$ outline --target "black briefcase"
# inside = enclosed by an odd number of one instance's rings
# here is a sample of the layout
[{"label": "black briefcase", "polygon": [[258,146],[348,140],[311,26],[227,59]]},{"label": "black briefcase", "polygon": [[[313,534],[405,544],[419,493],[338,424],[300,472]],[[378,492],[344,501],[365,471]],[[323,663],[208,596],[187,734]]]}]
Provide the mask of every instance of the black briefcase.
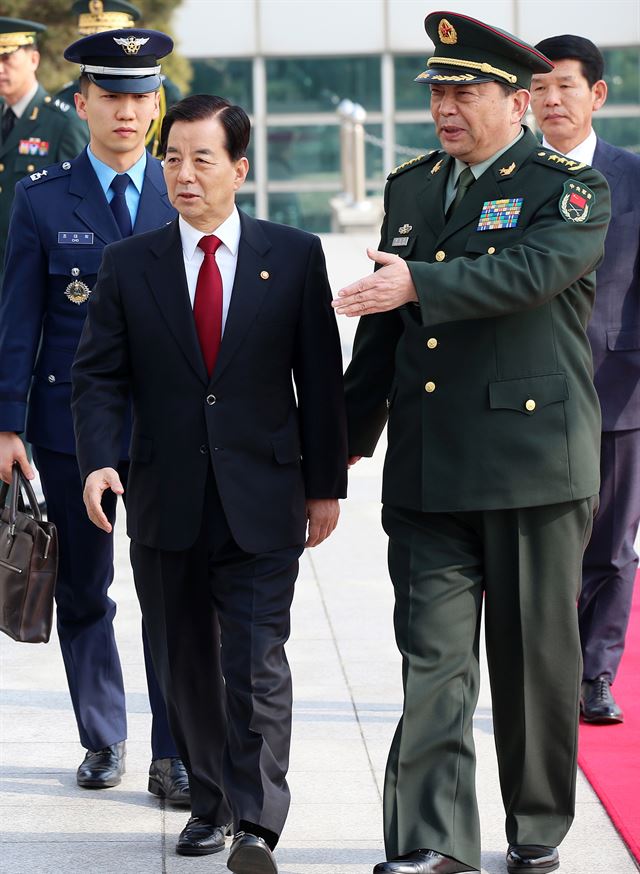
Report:
[{"label": "black briefcase", "polygon": [[[18,463],[14,462],[12,473],[11,500],[7,507],[8,484],[2,482],[0,491],[0,629],[16,641],[33,643],[48,642],[51,633],[54,595],[58,560],[58,543],[55,525],[42,519],[39,507],[31,484],[23,475]],[[27,502],[22,499],[22,490],[26,494]]]}]

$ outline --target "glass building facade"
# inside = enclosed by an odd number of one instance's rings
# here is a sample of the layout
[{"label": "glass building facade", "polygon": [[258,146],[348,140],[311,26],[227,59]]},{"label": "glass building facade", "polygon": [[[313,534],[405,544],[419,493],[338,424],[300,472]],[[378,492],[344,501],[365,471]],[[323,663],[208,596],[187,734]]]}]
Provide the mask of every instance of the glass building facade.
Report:
[{"label": "glass building facade", "polygon": [[[331,219],[330,199],[341,191],[340,122],[336,109],[345,98],[366,109],[366,185],[369,196],[381,195],[386,175],[398,164],[439,145],[428,108],[429,88],[412,80],[424,69],[430,46],[424,35],[415,37],[417,27],[396,14],[413,10],[421,26],[423,5],[412,0],[369,0],[370,32],[349,32],[361,20],[362,2],[326,0],[325,8],[298,0],[235,0],[238,15],[244,13],[244,30],[229,33],[229,44],[212,45],[212,57],[207,57],[204,27],[192,28],[188,41],[196,47],[190,59],[195,72],[190,91],[219,94],[243,106],[252,116],[251,171],[237,201],[251,214],[318,232],[330,231]],[[609,93],[607,104],[593,118],[597,133],[612,143],[640,152],[640,32],[638,26],[628,28],[619,41],[633,44],[609,45],[603,49]],[[516,0],[508,8],[518,10],[520,30],[534,31],[539,14],[534,3]],[[487,0],[496,21],[506,8],[503,0]],[[185,5],[199,15],[209,4],[188,0]],[[571,27],[555,21],[555,33],[571,32]],[[413,43],[424,47],[420,52],[400,50]],[[504,27],[518,32],[513,20],[505,20]],[[344,51],[346,46],[358,45],[358,54]],[[628,0],[610,0],[626,10]],[[339,11],[341,16],[332,28],[331,16]],[[305,52],[305,47],[316,45],[315,51]],[[531,43],[541,38],[532,32]],[[380,50],[366,51],[368,44]],[[612,26],[609,16],[603,26]],[[227,51],[234,57],[220,57]],[[189,44],[182,49],[189,55]]]}]

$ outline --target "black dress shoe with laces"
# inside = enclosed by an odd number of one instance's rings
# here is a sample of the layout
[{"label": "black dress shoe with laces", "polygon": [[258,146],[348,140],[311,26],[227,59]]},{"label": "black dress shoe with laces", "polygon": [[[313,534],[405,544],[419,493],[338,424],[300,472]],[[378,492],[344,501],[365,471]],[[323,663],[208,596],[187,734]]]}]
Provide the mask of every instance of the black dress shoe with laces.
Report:
[{"label": "black dress shoe with laces", "polygon": [[228,856],[227,867],[235,874],[278,874],[278,868],[271,849],[263,838],[247,832],[239,831],[235,836]]},{"label": "black dress shoe with laces", "polygon": [[535,874],[542,874],[556,870],[559,866],[559,856],[557,848],[538,845],[509,845],[506,861],[509,874],[526,874],[531,871]]},{"label": "black dress shoe with laces", "polygon": [[225,837],[230,829],[230,825],[214,825],[198,817],[191,816],[180,834],[176,846],[176,852],[181,855],[196,856],[213,854],[222,851],[225,847]]},{"label": "black dress shoe with laces", "polygon": [[173,804],[183,806],[190,806],[190,794],[188,776],[184,765],[180,757],[172,757],[152,760],[149,771],[148,792]]},{"label": "black dress shoe with laces", "polygon": [[581,691],[580,708],[583,721],[595,724],[618,724],[624,721],[623,713],[613,697],[608,676],[603,674],[591,681],[583,681]]},{"label": "black dress shoe with laces", "polygon": [[125,771],[125,740],[96,751],[87,751],[85,758],[77,771],[76,779],[79,787],[90,789],[110,788],[116,786],[121,782],[121,778]]},{"label": "black dress shoe with laces", "polygon": [[407,854],[385,862],[379,863],[373,868],[373,874],[455,874],[476,870],[453,858],[429,849],[417,849]]}]

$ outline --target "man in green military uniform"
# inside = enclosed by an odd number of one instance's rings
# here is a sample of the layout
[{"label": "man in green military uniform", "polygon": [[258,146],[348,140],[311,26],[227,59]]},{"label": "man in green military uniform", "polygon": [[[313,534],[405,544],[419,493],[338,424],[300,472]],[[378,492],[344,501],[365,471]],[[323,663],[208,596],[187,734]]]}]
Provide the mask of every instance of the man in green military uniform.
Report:
[{"label": "man in green military uniform", "polygon": [[396,596],[395,633],[403,659],[404,710],[390,750],[385,783],[384,813],[387,860],[375,866],[374,874],[449,874],[481,868],[472,720],[478,696],[480,615],[483,599],[496,743],[508,842],[508,872],[549,872],[559,867],[558,847],[573,819],[581,659],[576,602],[580,586],[582,553],[589,537],[598,489],[600,418],[585,327],[594,301],[594,270],[601,258],[609,214],[609,193],[601,174],[542,147],[520,122],[528,106],[531,74],[553,68],[546,57],[514,36],[463,15],[441,11],[427,16],[425,26],[437,49],[417,81],[430,84],[432,113],[443,150],[402,165],[388,177],[380,251],[369,253],[380,269],[341,291],[334,308],[361,319],[346,380],[352,461],[372,453],[388,418],[388,444],[383,483],[383,523],[389,538],[389,566]]},{"label": "man in green military uniform", "polygon": [[[134,5],[122,0],[76,0],[71,9],[71,13],[78,16],[78,32],[84,36],[119,29],[133,27],[136,21],[140,19],[141,13]],[[161,74],[162,82],[159,92],[159,115],[151,124],[145,140],[146,147],[152,155],[157,156],[162,122],[168,107],[179,101],[182,96],[178,87],[166,75]],[[79,91],[79,79],[67,83],[55,96],[60,105],[74,107],[74,94]]]},{"label": "man in green military uniform", "polygon": [[25,176],[39,172],[51,164],[75,157],[88,142],[88,136],[80,122],[73,107],[64,107],[57,104],[38,83],[36,73],[40,58],[36,43],[37,34],[46,30],[43,25],[30,21],[0,17],[0,112],[1,118],[0,141],[0,281],[3,273],[4,253],[15,184]]}]

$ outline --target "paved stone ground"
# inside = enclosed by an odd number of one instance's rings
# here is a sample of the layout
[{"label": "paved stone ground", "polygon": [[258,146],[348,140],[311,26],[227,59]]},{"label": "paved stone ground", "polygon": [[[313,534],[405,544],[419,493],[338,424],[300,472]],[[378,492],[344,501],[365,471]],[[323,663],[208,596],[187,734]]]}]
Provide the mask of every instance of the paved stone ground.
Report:
[{"label": "paved stone ground", "polygon": [[[293,800],[290,816],[277,853],[281,874],[370,874],[373,864],[383,858],[381,831],[381,794],[385,758],[401,705],[399,659],[392,635],[392,594],[385,567],[386,542],[379,524],[379,490],[382,452],[375,459],[363,461],[354,469],[339,528],[327,543],[303,556],[293,613],[293,632],[288,651],[294,674],[295,706],[290,778]],[[0,642],[0,829],[1,833],[0,870],[3,874],[187,874],[226,872],[226,853],[192,860],[174,855],[174,842],[188,815],[184,810],[166,809],[146,792],[150,720],[144,682],[138,612],[128,561],[128,544],[120,517],[117,532],[117,575],[112,591],[119,605],[116,626],[125,675],[129,715],[127,774],[118,788],[97,792],[82,790],[75,785],[75,769],[84,755],[77,738],[56,639],[45,646],[18,645],[2,635]],[[561,848],[562,874],[633,874],[638,870],[592,790],[580,776],[576,822]],[[483,841],[483,874],[504,874],[505,842],[493,744],[489,689],[485,666],[475,725]],[[361,239],[334,238],[327,241],[328,260],[335,287],[368,271]],[[353,323],[343,324],[345,353],[349,355]]]}]

